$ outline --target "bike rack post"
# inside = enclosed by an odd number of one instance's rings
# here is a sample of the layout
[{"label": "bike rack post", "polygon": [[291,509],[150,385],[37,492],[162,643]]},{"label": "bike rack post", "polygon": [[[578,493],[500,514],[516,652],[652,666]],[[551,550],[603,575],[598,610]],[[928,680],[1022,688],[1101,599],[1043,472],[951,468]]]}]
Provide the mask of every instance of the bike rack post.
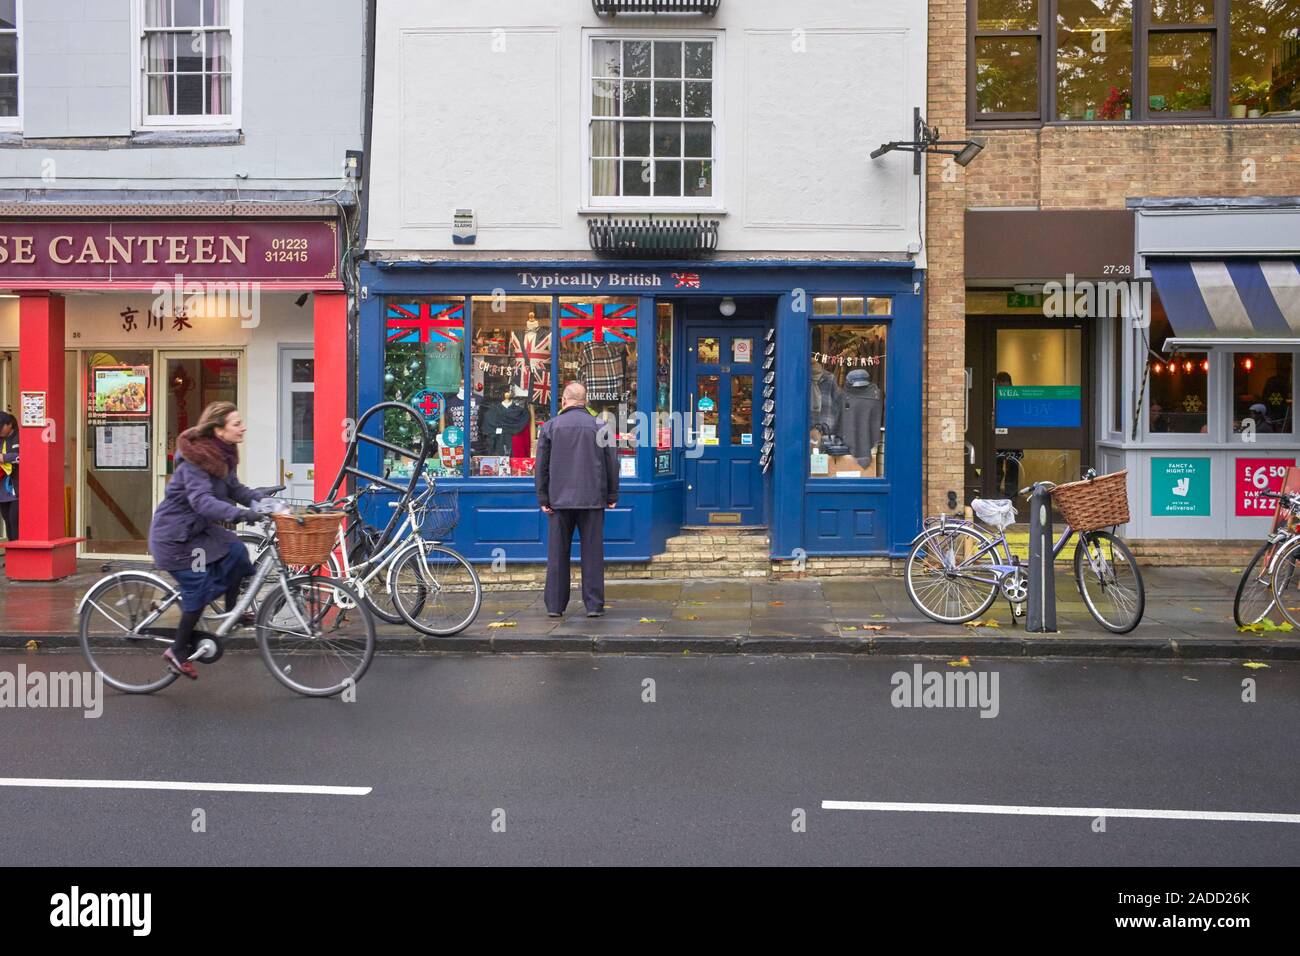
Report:
[{"label": "bike rack post", "polygon": [[1034,633],[1053,633],[1057,631],[1053,544],[1050,490],[1037,485],[1030,497],[1030,526],[1028,582],[1029,586],[1026,631]]},{"label": "bike rack post", "polygon": [[[327,496],[327,500],[334,500],[350,476],[401,495],[398,505],[383,531],[384,540],[395,529],[415,491],[418,482],[423,478],[424,464],[433,451],[433,438],[422,415],[412,406],[399,402],[387,401],[372,406],[361,415],[355,426],[354,435]],[[411,475],[404,486],[384,476],[374,475],[359,468],[359,446],[362,441],[413,461]],[[379,437],[366,433],[365,429],[370,420],[377,420],[382,428],[383,413],[391,409],[413,418],[417,424],[420,447],[414,450],[404,448]]]}]

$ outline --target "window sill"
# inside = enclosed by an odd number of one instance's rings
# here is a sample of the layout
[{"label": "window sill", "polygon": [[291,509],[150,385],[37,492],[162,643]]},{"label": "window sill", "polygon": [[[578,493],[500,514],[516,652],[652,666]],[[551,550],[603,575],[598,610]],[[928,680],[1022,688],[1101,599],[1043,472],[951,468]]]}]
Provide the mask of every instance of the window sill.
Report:
[{"label": "window sill", "polygon": [[967,130],[974,131],[1017,130],[1052,128],[1121,128],[1184,125],[1211,126],[1276,125],[1294,124],[1300,122],[1300,111],[1294,115],[1248,118],[1192,116],[1120,120],[1069,120],[1035,121],[1012,120],[1004,121],[988,120],[984,121],[974,120],[968,122]]},{"label": "window sill", "polygon": [[588,206],[580,206],[577,212],[581,215],[617,216],[621,215],[642,216],[658,215],[673,216],[703,215],[716,216],[724,216],[728,214],[726,208],[718,207],[643,207],[632,206],[611,208]]},{"label": "window sill", "polygon": [[243,131],[139,131],[126,136],[97,136],[38,138],[25,137],[22,133],[0,132],[0,148],[71,149],[93,149],[186,147],[243,145],[244,139]]}]

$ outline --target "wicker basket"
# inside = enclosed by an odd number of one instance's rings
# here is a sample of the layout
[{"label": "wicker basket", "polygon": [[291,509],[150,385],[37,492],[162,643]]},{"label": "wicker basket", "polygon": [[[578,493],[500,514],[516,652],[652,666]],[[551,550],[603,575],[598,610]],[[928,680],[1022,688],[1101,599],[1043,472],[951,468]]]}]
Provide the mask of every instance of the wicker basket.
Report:
[{"label": "wicker basket", "polygon": [[1114,473],[1055,486],[1051,492],[1055,505],[1071,528],[1077,531],[1090,531],[1127,523],[1130,518],[1126,484],[1127,470],[1122,470]]},{"label": "wicker basket", "polygon": [[338,530],[344,517],[343,512],[326,512],[328,513],[295,515],[287,514],[276,514],[272,516],[277,530],[278,547],[283,561],[286,565],[315,566],[324,563],[337,543]]}]

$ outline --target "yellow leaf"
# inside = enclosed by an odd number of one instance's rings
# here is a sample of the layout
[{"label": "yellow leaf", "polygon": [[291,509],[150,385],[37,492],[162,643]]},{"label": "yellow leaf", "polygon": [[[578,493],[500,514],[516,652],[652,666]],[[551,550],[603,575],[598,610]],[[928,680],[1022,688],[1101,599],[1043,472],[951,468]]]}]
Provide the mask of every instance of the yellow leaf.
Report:
[{"label": "yellow leaf", "polygon": [[693,621],[695,620],[699,620],[699,615],[683,615],[682,618],[684,620],[689,620]]},{"label": "yellow leaf", "polygon": [[1250,669],[1269,669],[1269,665],[1259,662],[1251,661],[1243,662],[1243,666]]},{"label": "yellow leaf", "polygon": [[841,630],[846,631],[854,631],[858,630],[857,626],[851,626],[841,625]]},{"label": "yellow leaf", "polygon": [[1187,676],[1183,676],[1182,680],[1183,679],[1187,681],[1199,682],[1199,679],[1197,678]]},{"label": "yellow leaf", "polygon": [[495,621],[488,624],[488,629],[503,628],[508,628],[517,626],[517,622],[513,621]]},{"label": "yellow leaf", "polygon": [[35,651],[39,649],[39,644],[37,640],[31,639],[25,643],[25,649],[29,651]]},{"label": "yellow leaf", "polygon": [[647,618],[642,617],[638,622],[644,624],[651,623],[660,623],[659,619]]},{"label": "yellow leaf", "polygon": [[1279,625],[1266,618],[1262,620],[1251,624],[1238,627],[1238,632],[1272,632],[1276,631],[1285,632],[1289,632],[1293,630],[1292,625],[1288,622],[1284,622]]},{"label": "yellow leaf", "polygon": [[1203,612],[1203,608],[1197,607],[1192,607],[1191,610],[1198,612]]},{"label": "yellow leaf", "polygon": [[958,667],[970,667],[971,665],[968,656],[963,656],[959,660],[947,662],[949,666]]},{"label": "yellow leaf", "polygon": [[870,615],[874,619],[880,619],[886,616],[882,613],[878,613]]},{"label": "yellow leaf", "polygon": [[984,627],[995,628],[1001,627],[999,621],[995,619],[991,619],[986,621],[975,621],[965,622],[964,626],[972,628]]},{"label": "yellow leaf", "polygon": [[878,624],[865,624],[861,626],[863,630],[873,631],[880,631],[886,629],[888,625]]}]

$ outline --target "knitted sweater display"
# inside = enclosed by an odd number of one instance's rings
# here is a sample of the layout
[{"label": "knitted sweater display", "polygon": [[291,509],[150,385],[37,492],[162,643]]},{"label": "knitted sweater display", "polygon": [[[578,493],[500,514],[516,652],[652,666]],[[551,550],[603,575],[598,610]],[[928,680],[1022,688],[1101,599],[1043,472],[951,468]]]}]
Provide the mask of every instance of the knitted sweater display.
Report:
[{"label": "knitted sweater display", "polygon": [[529,411],[526,407],[514,404],[504,405],[496,401],[484,409],[481,430],[484,446],[483,455],[511,457],[514,436],[528,428],[530,421]]},{"label": "knitted sweater display", "polygon": [[864,467],[869,465],[873,448],[882,441],[881,428],[883,421],[883,400],[879,386],[869,383],[864,385],[844,387],[841,403],[839,427],[841,435],[849,448],[849,453]]}]

